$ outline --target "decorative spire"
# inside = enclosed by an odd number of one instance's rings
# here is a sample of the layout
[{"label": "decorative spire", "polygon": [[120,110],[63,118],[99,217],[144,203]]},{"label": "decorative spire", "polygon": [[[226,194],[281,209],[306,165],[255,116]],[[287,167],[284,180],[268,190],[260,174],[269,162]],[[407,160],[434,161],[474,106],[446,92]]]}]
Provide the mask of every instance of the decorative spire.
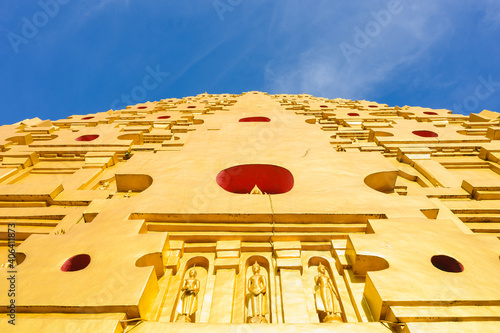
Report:
[{"label": "decorative spire", "polygon": [[251,194],[263,195],[264,194],[259,188],[256,184],[250,193]]}]

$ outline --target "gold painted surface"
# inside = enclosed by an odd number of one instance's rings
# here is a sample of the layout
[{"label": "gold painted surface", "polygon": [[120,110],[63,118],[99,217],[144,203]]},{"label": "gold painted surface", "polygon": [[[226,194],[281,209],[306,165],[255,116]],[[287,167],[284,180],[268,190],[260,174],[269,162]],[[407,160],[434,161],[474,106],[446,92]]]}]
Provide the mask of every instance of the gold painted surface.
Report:
[{"label": "gold painted surface", "polygon": [[380,323],[344,324],[276,324],[272,325],[266,324],[204,324],[197,325],[153,323],[149,322],[137,326],[132,332],[137,333],[158,333],[170,330],[181,333],[189,333],[230,332],[257,332],[268,333],[287,332],[294,333],[305,332],[318,333],[328,331],[339,332],[368,333],[388,333],[392,331]]},{"label": "gold painted surface", "polygon": [[[469,116],[454,115],[449,111],[407,106],[393,107],[375,102],[320,98],[309,95],[269,95],[258,91],[239,94],[206,94],[142,103],[121,109],[51,121],[35,118],[0,127],[0,290],[9,290],[9,225],[15,225],[16,271],[16,291],[17,331],[147,332],[174,331],[269,331],[312,332],[325,329],[343,332],[387,332],[400,326],[404,332],[490,332],[497,322],[500,299],[498,288],[500,241],[500,163],[499,113],[486,110]],[[218,185],[217,177],[222,170],[245,164],[269,164],[287,169],[293,177],[293,187],[285,193],[272,194],[266,184],[250,184],[249,194],[233,193]],[[344,323],[321,323],[315,287],[320,262],[339,297],[334,307]],[[248,285],[256,261],[266,282],[266,324],[249,324]],[[192,323],[176,324],[183,299],[182,287],[191,270],[196,270],[200,286]],[[436,267],[431,260],[437,254],[458,260],[464,269],[454,273]],[[77,254],[88,254],[91,260],[87,267],[67,272],[60,269],[66,261]],[[3,291],[0,295],[0,311],[7,314],[10,297]],[[270,122],[239,122],[246,117],[268,117]],[[0,330],[8,332],[5,320],[1,319]],[[117,322],[124,317],[143,321]],[[278,187],[276,174],[268,181]],[[242,177],[235,168],[231,177]],[[76,140],[83,136],[92,141]]]},{"label": "gold painted surface", "polygon": [[309,321],[308,311],[306,305],[306,301],[300,271],[293,269],[281,269],[280,272],[282,296],[283,310],[285,314],[284,319],[285,323],[308,323]]},{"label": "gold painted surface", "polygon": [[235,270],[233,269],[219,269],[216,273],[214,292],[214,296],[212,302],[209,323],[231,323],[233,294],[234,296]]}]

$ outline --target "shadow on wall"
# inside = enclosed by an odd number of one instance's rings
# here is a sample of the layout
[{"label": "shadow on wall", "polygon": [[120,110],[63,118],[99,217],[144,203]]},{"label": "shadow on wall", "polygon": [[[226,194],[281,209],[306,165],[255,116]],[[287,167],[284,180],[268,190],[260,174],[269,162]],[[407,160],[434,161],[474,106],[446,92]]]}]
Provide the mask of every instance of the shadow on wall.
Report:
[{"label": "shadow on wall", "polygon": [[392,193],[394,190],[397,177],[398,173],[397,171],[385,171],[374,173],[368,176],[364,179],[364,183],[371,188],[377,191],[384,193]]},{"label": "shadow on wall", "polygon": [[117,192],[126,192],[130,191],[135,192],[141,192],[145,190],[150,187],[153,182],[152,177],[148,175],[138,174],[116,174],[115,176],[117,188]]}]

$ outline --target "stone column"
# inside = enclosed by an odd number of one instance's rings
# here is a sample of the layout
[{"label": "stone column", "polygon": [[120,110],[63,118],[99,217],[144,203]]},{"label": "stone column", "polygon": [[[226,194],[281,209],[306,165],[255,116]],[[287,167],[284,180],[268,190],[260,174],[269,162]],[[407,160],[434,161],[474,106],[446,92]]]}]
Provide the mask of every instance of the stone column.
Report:
[{"label": "stone column", "polygon": [[302,276],[303,268],[300,256],[301,252],[301,246],[299,241],[293,241],[291,242],[274,242],[273,246],[277,260],[277,266],[280,276],[282,298],[282,302],[284,317],[284,323],[310,323],[303,283],[302,282]]},{"label": "stone column", "polygon": [[[181,283],[180,277],[175,277],[180,267],[180,259],[184,254],[184,241],[170,241],[169,255],[165,264],[165,269],[172,274],[172,281],[169,281],[169,283],[165,290],[166,293],[163,297],[162,303],[159,315],[156,316],[157,320],[165,322],[169,322],[175,319],[174,309],[176,302],[175,303],[178,288],[178,284]],[[175,287],[171,287],[173,284]]]},{"label": "stone column", "polygon": [[241,252],[241,241],[218,241],[216,246],[215,273],[216,274],[209,320],[209,323],[231,323],[233,308],[233,302],[236,276],[239,272],[239,259]]}]

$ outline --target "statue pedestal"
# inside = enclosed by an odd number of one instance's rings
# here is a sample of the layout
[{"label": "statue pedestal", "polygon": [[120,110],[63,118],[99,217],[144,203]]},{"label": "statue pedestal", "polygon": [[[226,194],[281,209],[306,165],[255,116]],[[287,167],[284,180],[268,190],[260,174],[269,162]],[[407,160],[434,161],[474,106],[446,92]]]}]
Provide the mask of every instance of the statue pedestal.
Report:
[{"label": "statue pedestal", "polygon": [[256,317],[251,317],[248,321],[248,323],[268,323],[268,322],[266,318],[262,316],[254,316]]},{"label": "statue pedestal", "polygon": [[185,315],[179,315],[176,321],[178,323],[191,323],[191,320],[189,316]]},{"label": "statue pedestal", "polygon": [[324,317],[322,322],[325,323],[343,322],[342,318],[338,315],[331,314],[333,315],[328,315]]}]

